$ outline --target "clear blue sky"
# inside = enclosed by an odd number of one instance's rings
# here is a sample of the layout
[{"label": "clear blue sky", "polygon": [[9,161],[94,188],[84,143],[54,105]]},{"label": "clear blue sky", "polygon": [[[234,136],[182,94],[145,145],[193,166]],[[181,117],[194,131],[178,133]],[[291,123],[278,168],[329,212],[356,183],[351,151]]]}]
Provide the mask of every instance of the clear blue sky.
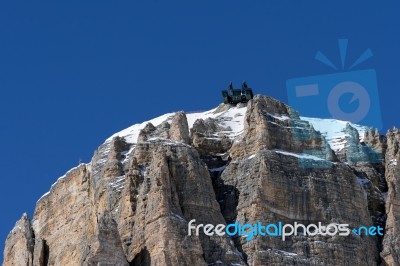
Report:
[{"label": "clear blue sky", "polygon": [[0,204],[1,222],[0,231],[1,251],[5,237],[24,211],[31,216],[38,198],[50,189],[51,184],[79,161],[89,162],[94,150],[111,134],[130,125],[170,111],[183,110],[189,111],[210,109],[221,102],[220,90],[231,81],[238,84],[244,79],[258,93],[267,94],[287,102],[285,82],[290,78],[336,72],[314,60],[315,51],[321,50],[337,64],[340,59],[337,46],[337,38],[349,38],[348,61],[354,61],[367,47],[373,51],[374,57],[362,64],[362,68],[374,68],[377,72],[383,119],[385,129],[400,125],[399,106],[400,21],[399,4],[393,1],[257,1],[141,1],[25,1],[0,1],[0,111],[1,183]]}]

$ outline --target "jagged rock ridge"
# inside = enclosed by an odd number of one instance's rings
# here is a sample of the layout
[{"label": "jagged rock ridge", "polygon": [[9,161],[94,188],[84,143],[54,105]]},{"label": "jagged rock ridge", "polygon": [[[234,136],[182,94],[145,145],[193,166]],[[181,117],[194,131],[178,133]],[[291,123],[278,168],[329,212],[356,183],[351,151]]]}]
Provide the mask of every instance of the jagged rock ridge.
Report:
[{"label": "jagged rock ridge", "polygon": [[[90,163],[80,165],[61,177],[37,203],[32,222],[24,215],[7,238],[3,265],[377,265],[381,264],[396,265],[400,257],[398,232],[400,215],[398,205],[399,169],[397,165],[400,136],[398,130],[389,131],[386,138],[373,130],[339,121],[329,121],[342,125],[335,136],[321,129],[327,120],[304,118],[288,106],[270,97],[258,95],[246,105],[231,106],[223,104],[212,110],[200,113],[170,113],[144,123],[135,125],[114,135],[99,147]],[[256,236],[252,241],[224,236],[188,236],[187,225],[192,218],[198,223],[224,224],[236,221],[243,223],[268,222],[339,223],[348,223],[352,226],[369,225],[386,226],[385,238],[351,236],[346,237],[294,236],[283,242],[277,238]]]}]

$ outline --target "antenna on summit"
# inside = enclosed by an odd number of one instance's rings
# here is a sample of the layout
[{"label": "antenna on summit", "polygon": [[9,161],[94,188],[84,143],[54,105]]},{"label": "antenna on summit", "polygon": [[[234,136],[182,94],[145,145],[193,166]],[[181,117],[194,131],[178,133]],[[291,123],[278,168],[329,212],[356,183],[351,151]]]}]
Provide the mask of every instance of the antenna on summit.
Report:
[{"label": "antenna on summit", "polygon": [[252,89],[248,87],[247,82],[243,81],[241,89],[234,89],[231,81],[228,87],[228,90],[223,90],[222,93],[223,98],[225,104],[231,104],[235,105],[238,103],[245,103],[252,99],[253,99],[253,93]]}]

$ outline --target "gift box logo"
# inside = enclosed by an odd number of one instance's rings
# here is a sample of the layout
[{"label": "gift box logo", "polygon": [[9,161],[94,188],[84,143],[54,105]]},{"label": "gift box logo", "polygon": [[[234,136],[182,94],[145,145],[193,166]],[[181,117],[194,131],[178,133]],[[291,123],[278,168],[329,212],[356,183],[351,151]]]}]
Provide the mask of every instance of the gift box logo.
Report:
[{"label": "gift box logo", "polygon": [[[304,77],[287,80],[287,87],[288,103],[303,116],[308,117],[331,118],[369,126],[381,129],[382,123],[379,102],[378,90],[375,70],[371,69],[361,70],[354,70],[352,69],[372,56],[372,51],[368,49],[345,71],[346,56],[348,39],[341,39],[338,41],[339,45],[341,64],[341,71],[331,74]],[[375,163],[380,161],[381,157],[378,153],[365,147],[369,152],[367,158],[350,158],[349,163],[354,163],[354,161]],[[302,159],[298,161],[301,168],[329,168],[333,165],[327,161],[324,163],[316,163],[311,160]],[[336,70],[339,68],[321,52],[319,50],[316,54],[315,59]],[[298,141],[309,141],[311,137],[301,131],[292,130],[293,138]],[[321,151],[315,150],[305,150],[304,153],[318,156]]]},{"label": "gift box logo", "polygon": [[[352,69],[372,56],[372,51],[368,49],[345,71],[345,64],[348,40],[345,39],[338,40],[340,53],[342,72],[330,74],[289,79],[286,84],[287,88],[288,102],[293,108],[299,111],[302,116],[310,117],[331,118],[369,126],[379,129],[382,127],[378,90],[375,70],[371,69],[353,71]],[[319,50],[316,54],[315,59],[336,70],[339,68],[321,52]]]}]

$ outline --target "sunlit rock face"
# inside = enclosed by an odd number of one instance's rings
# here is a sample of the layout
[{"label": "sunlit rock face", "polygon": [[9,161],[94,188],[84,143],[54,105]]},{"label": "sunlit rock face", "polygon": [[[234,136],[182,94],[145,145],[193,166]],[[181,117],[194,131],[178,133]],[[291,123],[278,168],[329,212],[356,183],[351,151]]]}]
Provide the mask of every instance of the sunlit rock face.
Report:
[{"label": "sunlit rock face", "polygon": [[383,242],[383,251],[381,252],[381,256],[387,265],[399,265],[400,259],[400,190],[399,192],[400,184],[400,167],[398,163],[400,162],[400,133],[398,129],[387,131],[387,148],[385,160],[385,169],[386,167],[385,177],[387,182],[388,190],[386,198],[386,212],[387,216],[386,225],[386,233]]},{"label": "sunlit rock face", "polygon": [[[32,221],[24,214],[7,237],[3,265],[378,265],[382,263],[395,266],[400,259],[398,234],[399,226],[399,169],[398,165],[400,135],[398,130],[389,131],[386,137],[380,135],[377,131],[342,121],[329,119],[305,118],[285,104],[267,96],[257,95],[249,103],[235,106],[223,104],[209,111],[188,113],[182,112],[171,113],[134,125],[111,136],[96,150],[91,162],[72,169],[52,185],[50,191],[38,200]],[[188,235],[188,222],[194,219],[196,224],[261,223],[317,224],[346,223],[351,228],[362,226],[380,226],[385,228],[385,235],[381,237],[351,235],[347,236],[313,236],[301,234],[285,238],[256,235],[250,240],[240,236]]]}]

